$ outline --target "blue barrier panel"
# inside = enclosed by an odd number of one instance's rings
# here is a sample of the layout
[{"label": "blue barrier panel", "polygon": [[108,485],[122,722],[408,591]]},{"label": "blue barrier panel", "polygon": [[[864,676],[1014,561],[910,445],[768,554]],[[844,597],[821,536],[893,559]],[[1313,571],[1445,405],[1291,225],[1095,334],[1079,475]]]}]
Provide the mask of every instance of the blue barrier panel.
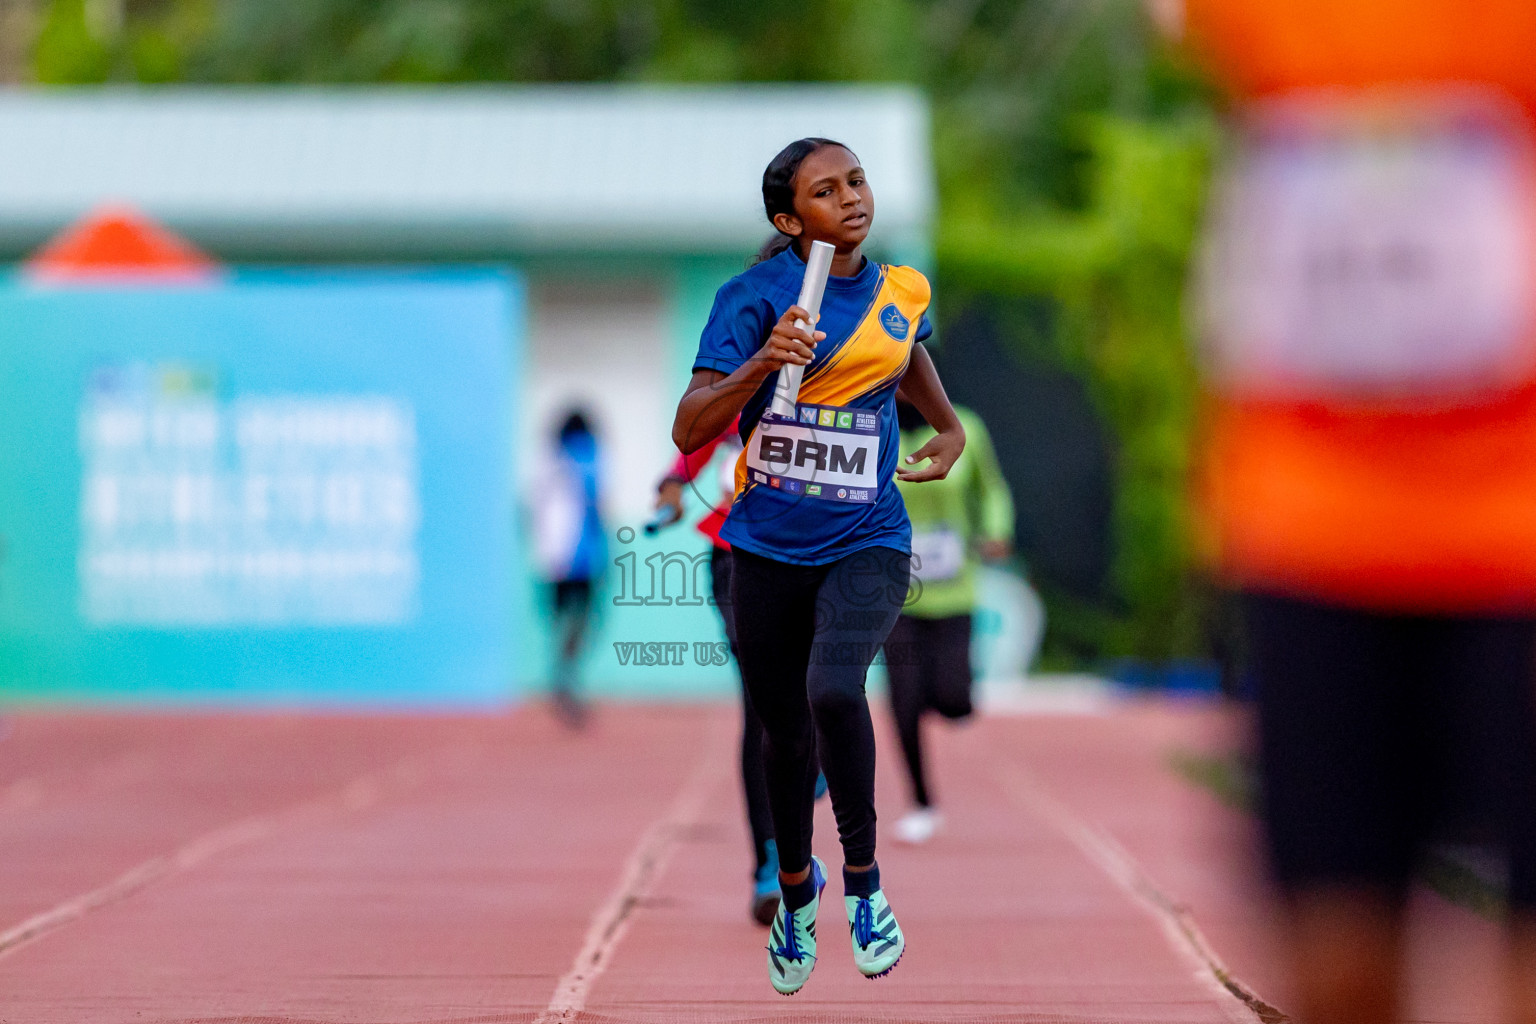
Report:
[{"label": "blue barrier panel", "polygon": [[203,286],[52,288],[11,277],[0,288],[0,699],[478,706],[506,702],[513,659],[509,410],[522,315],[521,286],[509,275],[479,270],[429,273],[245,272]]}]

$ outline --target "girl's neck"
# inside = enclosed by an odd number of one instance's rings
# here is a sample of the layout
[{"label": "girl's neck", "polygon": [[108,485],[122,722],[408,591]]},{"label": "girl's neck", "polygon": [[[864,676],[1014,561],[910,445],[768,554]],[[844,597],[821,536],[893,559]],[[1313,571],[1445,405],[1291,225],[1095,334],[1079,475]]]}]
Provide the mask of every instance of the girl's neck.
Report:
[{"label": "girl's neck", "polygon": [[[862,250],[862,245],[857,245],[848,253],[837,251],[833,256],[830,268],[830,275],[836,277],[855,277],[862,271],[865,260]],[[796,241],[795,250],[803,262],[807,259],[810,243]]]}]

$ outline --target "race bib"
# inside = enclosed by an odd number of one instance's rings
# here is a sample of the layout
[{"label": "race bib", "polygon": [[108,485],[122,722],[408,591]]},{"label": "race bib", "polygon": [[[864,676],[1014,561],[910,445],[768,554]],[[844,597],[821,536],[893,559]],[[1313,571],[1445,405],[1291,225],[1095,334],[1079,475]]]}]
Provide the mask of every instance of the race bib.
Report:
[{"label": "race bib", "polygon": [[965,547],[962,539],[956,531],[942,528],[928,531],[914,531],[912,537],[913,573],[916,578],[925,583],[937,583],[947,581],[958,577],[965,566]]},{"label": "race bib", "polygon": [[1461,96],[1350,103],[1333,97],[1278,102],[1261,107],[1243,132],[1240,150],[1215,188],[1198,281],[1204,359],[1217,385],[1239,393],[1308,398],[1471,400],[1520,384],[1536,372],[1531,316],[1536,184],[1529,133],[1521,114],[1480,93]]},{"label": "race bib", "polygon": [[809,498],[849,502],[873,502],[878,494],[879,443],[879,414],[871,410],[858,410],[827,406],[799,405],[794,420],[765,413],[749,439],[746,451],[749,479],[754,483]]}]

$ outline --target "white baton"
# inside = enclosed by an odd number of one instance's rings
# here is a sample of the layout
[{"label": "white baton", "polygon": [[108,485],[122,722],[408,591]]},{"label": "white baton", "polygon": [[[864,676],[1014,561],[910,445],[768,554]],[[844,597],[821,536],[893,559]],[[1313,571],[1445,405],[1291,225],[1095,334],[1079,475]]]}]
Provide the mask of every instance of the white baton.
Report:
[{"label": "white baton", "polygon": [[[813,320],[808,324],[803,320],[796,320],[796,326],[813,332],[836,246],[822,241],[813,241],[806,265],[806,269],[797,304],[808,312]],[[788,419],[795,419],[799,391],[805,366],[787,363],[781,367],[770,410],[777,416]]]}]

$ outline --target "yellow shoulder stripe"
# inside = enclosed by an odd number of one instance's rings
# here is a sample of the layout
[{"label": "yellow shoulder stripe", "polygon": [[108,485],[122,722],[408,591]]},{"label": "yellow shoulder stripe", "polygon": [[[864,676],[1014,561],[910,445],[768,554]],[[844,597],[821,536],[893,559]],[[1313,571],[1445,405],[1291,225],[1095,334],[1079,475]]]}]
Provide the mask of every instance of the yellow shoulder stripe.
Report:
[{"label": "yellow shoulder stripe", "polygon": [[882,282],[862,320],[835,355],[802,382],[799,400],[813,404],[843,405],[899,380],[907,367],[918,323],[928,307],[931,290],[924,276],[908,266],[885,267]]}]

